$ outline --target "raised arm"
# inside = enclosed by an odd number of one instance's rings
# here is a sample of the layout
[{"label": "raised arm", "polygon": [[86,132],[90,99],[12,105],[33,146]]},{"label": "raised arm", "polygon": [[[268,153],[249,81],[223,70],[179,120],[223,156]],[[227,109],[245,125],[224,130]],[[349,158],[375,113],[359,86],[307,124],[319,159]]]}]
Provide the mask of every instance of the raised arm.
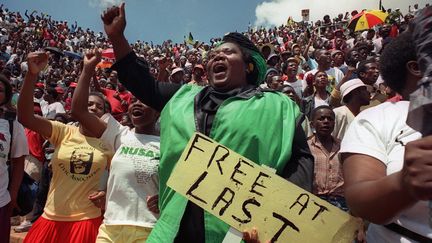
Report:
[{"label": "raised arm", "polygon": [[52,125],[47,119],[40,116],[34,114],[34,105],[33,101],[34,85],[37,80],[39,72],[44,69],[48,62],[48,54],[44,52],[33,52],[28,55],[27,59],[28,65],[28,71],[25,77],[23,86],[22,86],[20,95],[17,106],[18,106],[18,121],[24,126],[34,131],[47,138],[51,137],[52,129]]},{"label": "raised arm", "polygon": [[345,75],[342,80],[338,83],[332,91],[331,94],[329,102],[330,106],[334,108],[341,106],[341,102],[342,98],[341,95],[340,88],[345,82],[349,81],[352,75],[356,69],[354,68],[356,67],[348,67],[348,69]]},{"label": "raised arm", "polygon": [[94,73],[92,81],[93,87],[92,85],[93,90],[97,92],[104,93],[103,88],[101,87],[99,82],[96,77],[96,73],[95,75]]},{"label": "raised arm", "polygon": [[180,84],[156,81],[150,73],[148,64],[144,59],[138,58],[132,50],[124,35],[125,25],[126,27],[125,10],[125,6],[123,2],[119,7],[113,7],[106,10],[102,16],[105,31],[113,45],[113,47],[117,60],[112,68],[118,72],[120,82],[137,98],[145,104],[153,108],[158,111],[161,111],[165,105],[174,94],[181,86]]},{"label": "raised arm", "polygon": [[72,100],[72,106],[71,113],[73,118],[80,122],[80,124],[86,128],[87,130],[92,131],[94,136],[99,138],[103,133],[106,130],[107,124],[99,118],[94,114],[88,111],[88,102],[90,81],[95,71],[96,64],[100,62],[101,58],[101,50],[93,50],[88,52],[87,52],[84,58],[84,66],[81,74],[75,91]]},{"label": "raised arm", "polygon": [[126,3],[122,2],[119,7],[114,6],[106,10],[101,17],[104,25],[104,29],[108,37],[112,43],[115,54],[117,60],[124,58],[128,53],[133,52],[127,40],[124,35],[124,31],[126,26],[125,5]]}]

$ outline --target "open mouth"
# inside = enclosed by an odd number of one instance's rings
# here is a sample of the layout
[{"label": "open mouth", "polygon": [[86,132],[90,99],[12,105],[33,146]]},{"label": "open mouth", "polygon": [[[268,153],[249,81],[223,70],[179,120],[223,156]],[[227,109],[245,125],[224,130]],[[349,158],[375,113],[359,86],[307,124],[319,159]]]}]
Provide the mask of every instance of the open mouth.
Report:
[{"label": "open mouth", "polygon": [[141,116],[145,113],[138,107],[134,108],[133,108],[131,113],[132,115],[133,116],[138,117],[136,116]]},{"label": "open mouth", "polygon": [[213,73],[217,76],[225,74],[227,70],[227,66],[223,63],[218,63],[214,65],[213,69]]},{"label": "open mouth", "polygon": [[323,128],[322,126],[320,130],[323,131],[329,131],[330,129],[330,127],[328,126],[323,126]]}]

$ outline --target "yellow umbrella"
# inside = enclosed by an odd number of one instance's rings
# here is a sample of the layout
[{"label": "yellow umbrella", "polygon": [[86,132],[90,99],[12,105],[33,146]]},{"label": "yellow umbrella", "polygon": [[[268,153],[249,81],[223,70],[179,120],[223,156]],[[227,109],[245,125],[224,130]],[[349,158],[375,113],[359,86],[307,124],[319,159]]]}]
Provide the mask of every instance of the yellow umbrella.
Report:
[{"label": "yellow umbrella", "polygon": [[371,10],[369,11],[363,11],[352,18],[348,25],[348,28],[354,31],[359,31],[369,29],[378,24],[383,24],[388,15],[387,13],[380,10]]}]

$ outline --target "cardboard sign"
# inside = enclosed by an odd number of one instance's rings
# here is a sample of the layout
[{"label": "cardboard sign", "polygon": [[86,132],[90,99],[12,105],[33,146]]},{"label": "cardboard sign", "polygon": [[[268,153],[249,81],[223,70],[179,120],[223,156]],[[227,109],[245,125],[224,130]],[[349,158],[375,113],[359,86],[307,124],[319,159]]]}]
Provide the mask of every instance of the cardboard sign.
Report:
[{"label": "cardboard sign", "polygon": [[309,22],[309,15],[310,17],[309,13],[309,9],[302,9],[301,12],[302,18],[303,16],[303,21],[307,22],[308,20]]},{"label": "cardboard sign", "polygon": [[236,229],[240,231],[257,227],[261,241],[271,240],[276,242],[352,242],[356,230],[359,226],[359,221],[355,219],[345,212],[302,189],[275,174],[269,169],[261,166],[251,161],[222,145],[199,133],[194,133],[166,184],[174,190]]}]

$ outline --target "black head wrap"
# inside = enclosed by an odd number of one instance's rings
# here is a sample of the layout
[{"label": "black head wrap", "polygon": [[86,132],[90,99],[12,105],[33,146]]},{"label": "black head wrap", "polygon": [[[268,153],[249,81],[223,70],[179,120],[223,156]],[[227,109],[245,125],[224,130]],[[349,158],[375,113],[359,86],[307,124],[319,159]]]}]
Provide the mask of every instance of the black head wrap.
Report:
[{"label": "black head wrap", "polygon": [[240,46],[241,49],[249,54],[252,60],[252,66],[248,67],[250,72],[247,76],[248,82],[257,85],[261,84],[264,81],[267,68],[266,62],[263,57],[259,50],[252,41],[242,34],[235,32],[231,32],[224,36],[222,41],[223,43],[227,42],[234,43]]}]

